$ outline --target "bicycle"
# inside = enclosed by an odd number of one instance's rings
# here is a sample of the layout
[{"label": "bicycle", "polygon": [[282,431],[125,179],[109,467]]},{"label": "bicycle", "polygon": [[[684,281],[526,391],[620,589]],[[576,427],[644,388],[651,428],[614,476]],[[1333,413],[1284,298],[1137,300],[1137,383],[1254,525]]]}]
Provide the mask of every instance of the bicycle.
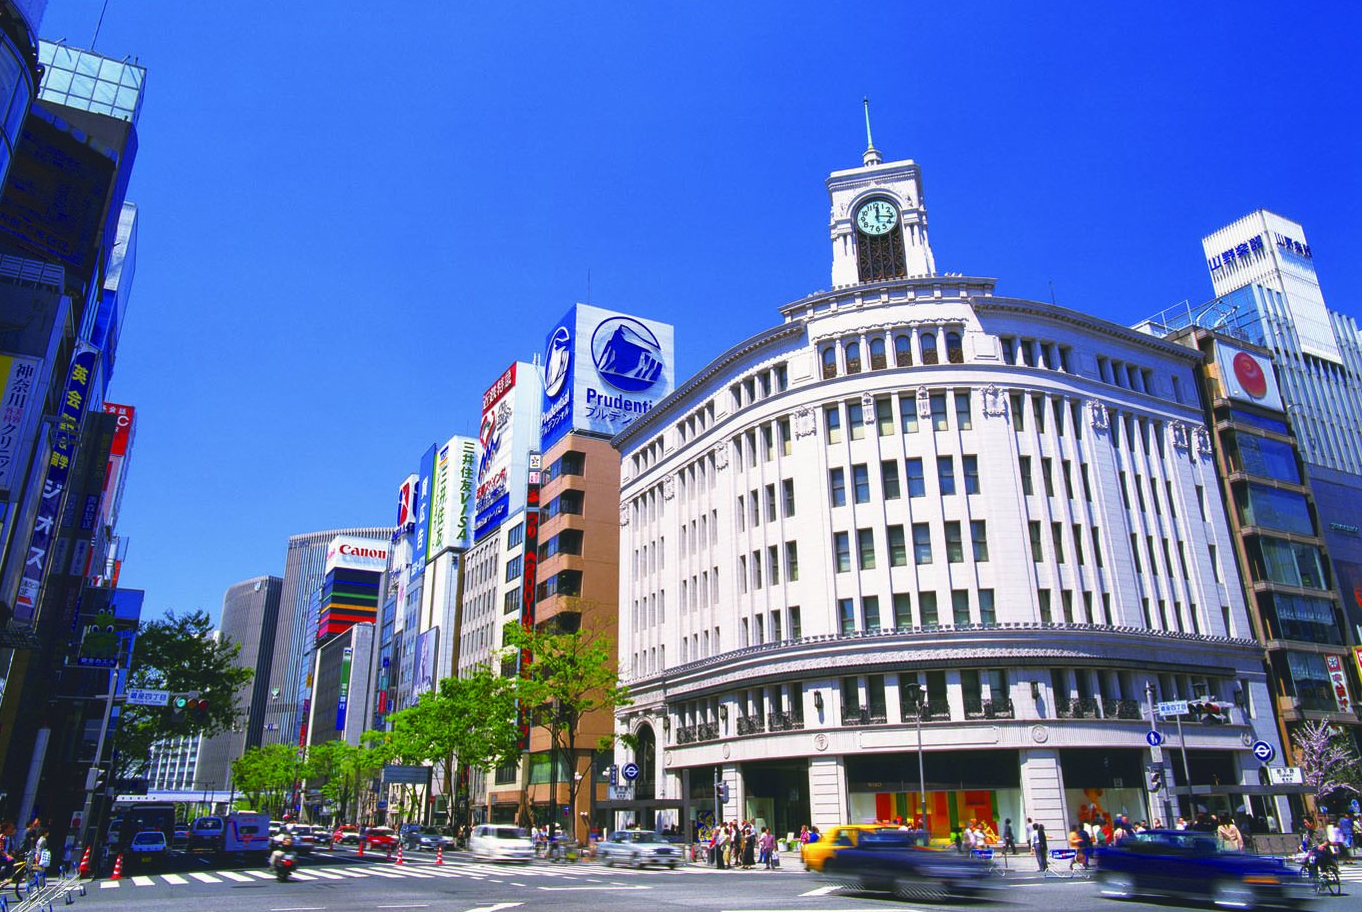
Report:
[{"label": "bicycle", "polygon": [[1313,862],[1308,860],[1301,865],[1300,876],[1309,883],[1317,895],[1341,895],[1341,880],[1336,864]]},{"label": "bicycle", "polygon": [[972,857],[983,862],[986,874],[999,877],[1004,876],[1008,873],[1005,856],[1003,862],[999,863],[998,858],[999,854],[991,847],[971,849]]},{"label": "bicycle", "polygon": [[40,871],[31,871],[29,863],[23,859],[17,859],[0,882],[0,892],[11,886],[18,901],[25,900],[25,895],[33,892],[39,881]]}]

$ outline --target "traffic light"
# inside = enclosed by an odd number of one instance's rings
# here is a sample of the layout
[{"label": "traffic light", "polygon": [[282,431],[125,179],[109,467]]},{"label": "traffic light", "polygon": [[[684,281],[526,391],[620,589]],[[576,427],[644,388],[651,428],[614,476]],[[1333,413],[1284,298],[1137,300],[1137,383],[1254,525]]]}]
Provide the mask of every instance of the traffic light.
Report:
[{"label": "traffic light", "polygon": [[171,715],[171,720],[174,725],[178,725],[183,723],[188,712],[189,694],[173,694],[170,699]]},{"label": "traffic light", "polygon": [[1149,792],[1154,793],[1161,792],[1164,787],[1164,772],[1162,767],[1158,766],[1148,767],[1146,772],[1147,780],[1147,788]]},{"label": "traffic light", "polygon": [[98,767],[92,766],[87,771],[87,775],[85,791],[89,792],[102,790],[108,773]]},{"label": "traffic light", "polygon": [[720,782],[718,786],[718,799],[721,804],[726,804],[729,800],[729,787],[727,783]]},{"label": "traffic light", "polygon": [[190,707],[193,712],[195,720],[201,722],[206,721],[209,707],[209,700],[202,698],[190,700]]}]

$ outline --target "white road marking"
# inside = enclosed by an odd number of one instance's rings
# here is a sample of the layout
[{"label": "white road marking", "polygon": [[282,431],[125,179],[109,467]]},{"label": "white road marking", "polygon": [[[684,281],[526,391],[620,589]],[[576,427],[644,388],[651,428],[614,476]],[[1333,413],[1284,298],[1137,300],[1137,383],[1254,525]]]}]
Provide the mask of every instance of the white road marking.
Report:
[{"label": "white road marking", "polygon": [[130,878],[135,886],[152,886],[154,883],[153,879],[149,876],[141,875]]},{"label": "white road marking", "polygon": [[264,880],[270,880],[275,879],[275,875],[271,873],[261,872],[252,870],[248,870],[244,872],[252,877]]},{"label": "white road marking", "polygon": [[117,888],[121,886],[121,881],[103,881],[100,885],[100,889]]},{"label": "white road marking", "polygon": [[646,885],[618,886],[590,886],[568,887],[557,887],[541,886],[537,888],[542,891],[621,891],[648,890],[652,888]]},{"label": "white road marking", "polygon": [[178,885],[183,885],[189,883],[186,879],[176,874],[161,874],[162,879],[168,883]]},{"label": "white road marking", "polygon": [[353,868],[348,870],[355,871],[364,875],[368,875],[377,876],[390,879],[401,879],[401,875],[378,869]]},{"label": "white road marking", "polygon": [[420,904],[399,904],[377,905],[376,908],[381,909],[398,909],[421,908],[427,908],[429,904],[422,903]]},{"label": "white road marking", "polygon": [[235,871],[223,870],[216,872],[221,876],[234,881],[241,882],[249,882],[251,878]]},{"label": "white road marking", "polygon": [[339,880],[344,878],[341,875],[317,868],[313,868],[308,872],[310,876],[331,880]]},{"label": "white road marking", "polygon": [[313,875],[303,873],[295,871],[290,874],[290,877],[300,880],[305,881],[316,879]]},{"label": "white road marking", "polygon": [[327,907],[283,907],[269,910],[269,912],[320,912]]},{"label": "white road marking", "polygon": [[504,909],[515,908],[524,904],[520,902],[508,902],[504,903],[498,903],[487,906],[475,907],[471,909],[465,910],[465,912],[499,912]]},{"label": "white road marking", "polygon": [[814,896],[821,896],[826,895],[840,889],[840,885],[830,885],[821,887],[799,894],[801,897]]},{"label": "white road marking", "polygon": [[220,878],[204,872],[190,872],[189,876],[204,883],[220,883],[223,881]]}]

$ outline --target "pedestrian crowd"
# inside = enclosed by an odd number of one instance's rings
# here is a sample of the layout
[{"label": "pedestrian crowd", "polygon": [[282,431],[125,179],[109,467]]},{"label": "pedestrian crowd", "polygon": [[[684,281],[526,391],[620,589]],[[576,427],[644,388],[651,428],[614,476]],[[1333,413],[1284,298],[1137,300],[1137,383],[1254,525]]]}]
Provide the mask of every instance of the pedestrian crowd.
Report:
[{"label": "pedestrian crowd", "polygon": [[[732,821],[718,824],[713,828],[707,845],[702,845],[707,850],[709,863],[719,869],[751,870],[759,863],[766,871],[779,868],[780,858],[775,836],[768,827],[762,826],[759,831],[754,822],[745,820],[738,822]],[[808,841],[808,827],[801,836],[801,843]]]},{"label": "pedestrian crowd", "polygon": [[23,859],[32,869],[47,868],[51,862],[51,856],[48,846],[49,830],[36,817],[25,830],[22,836],[17,835],[17,829],[14,821],[6,820],[0,823],[0,876],[9,877],[16,864]]}]

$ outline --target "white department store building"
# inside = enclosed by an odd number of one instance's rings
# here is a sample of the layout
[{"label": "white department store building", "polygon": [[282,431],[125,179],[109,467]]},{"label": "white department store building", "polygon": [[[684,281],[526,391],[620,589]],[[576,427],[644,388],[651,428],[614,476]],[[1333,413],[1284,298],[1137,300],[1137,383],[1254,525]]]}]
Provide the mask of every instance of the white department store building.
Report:
[{"label": "white department store building", "polygon": [[[730,787],[724,818],[755,818],[782,835],[801,826],[921,816],[916,697],[922,694],[921,743],[929,826],[936,837],[969,820],[1039,820],[1057,835],[1085,816],[1162,818],[1197,807],[1271,814],[1248,746],[1261,738],[1280,752],[1259,647],[1252,638],[1193,374],[1196,352],[1100,319],[1047,304],[996,296],[992,279],[935,274],[917,165],[910,161],[882,163],[872,146],[862,167],[830,175],[833,289],[780,307],[782,322],[724,352],[613,441],[622,454],[619,661],[635,702],[619,712],[621,726],[640,737],[639,756],[622,748],[617,759],[655,772],[626,816],[647,826],[712,815],[716,776]],[[1228,725],[1183,724],[1193,798],[1173,808],[1147,790],[1149,698],[1161,702],[1205,696],[1230,705]],[[1186,795],[1186,776],[1170,719],[1163,754],[1169,779]]]}]

